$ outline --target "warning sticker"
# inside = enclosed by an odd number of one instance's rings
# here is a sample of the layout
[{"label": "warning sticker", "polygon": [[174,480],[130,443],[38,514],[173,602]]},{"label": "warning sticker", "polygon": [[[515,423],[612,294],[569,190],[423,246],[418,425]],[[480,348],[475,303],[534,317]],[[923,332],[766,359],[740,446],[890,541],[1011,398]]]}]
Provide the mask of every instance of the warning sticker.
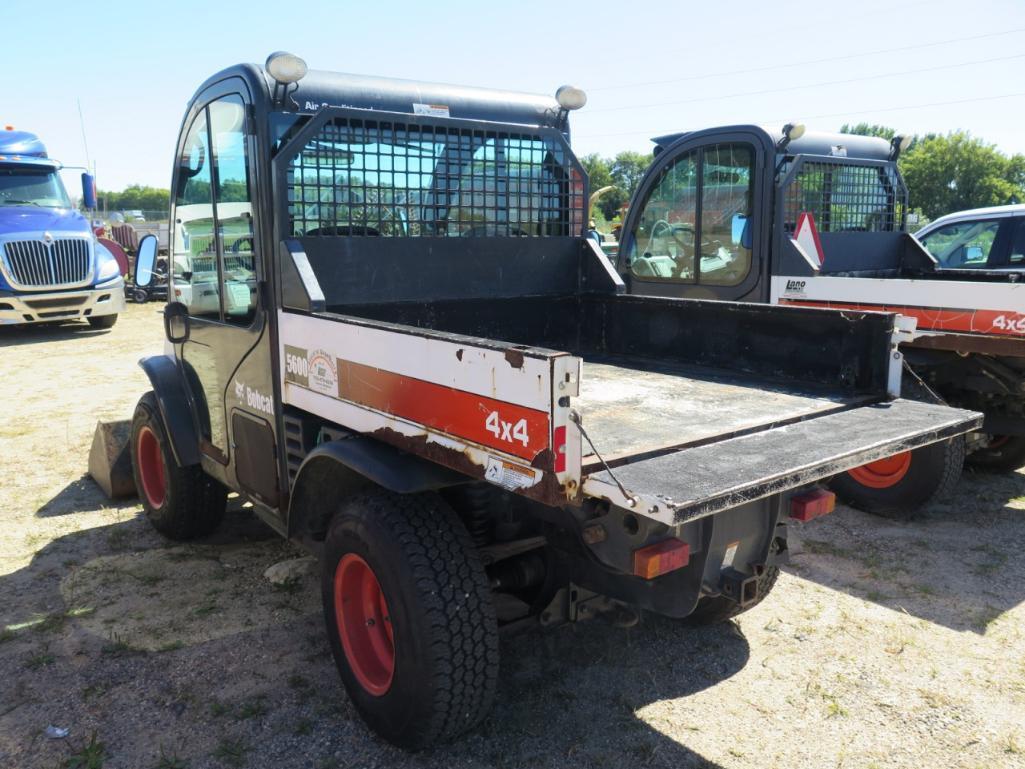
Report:
[{"label": "warning sticker", "polygon": [[447,105],[436,105],[421,103],[413,103],[413,113],[417,115],[423,115],[435,117],[442,117],[446,118],[450,117],[449,108]]},{"label": "warning sticker", "polygon": [[515,490],[530,487],[537,483],[536,470],[489,456],[485,474],[485,479],[494,484],[509,490]]}]

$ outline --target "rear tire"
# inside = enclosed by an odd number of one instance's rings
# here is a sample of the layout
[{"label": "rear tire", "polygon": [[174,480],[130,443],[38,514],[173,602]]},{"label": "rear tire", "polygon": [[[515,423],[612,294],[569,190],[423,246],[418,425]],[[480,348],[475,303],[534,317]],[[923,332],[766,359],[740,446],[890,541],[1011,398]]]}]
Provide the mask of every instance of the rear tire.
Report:
[{"label": "rear tire", "polygon": [[199,465],[183,467],[176,464],[154,394],[148,391],[141,397],[134,414],[131,435],[131,450],[133,474],[137,491],[149,521],[158,532],[173,540],[188,540],[208,535],[216,529],[224,518],[228,490],[223,485],[203,472]]},{"label": "rear tire", "polygon": [[96,329],[108,329],[114,326],[118,318],[118,314],[107,315],[92,317],[88,317],[87,320],[90,326]]},{"label": "rear tire", "polygon": [[357,710],[370,727],[390,743],[415,751],[453,738],[477,725],[489,713],[496,692],[499,661],[497,624],[487,577],[467,530],[450,507],[434,494],[404,496],[378,489],[350,496],[333,519],[325,542],[322,564],[322,593],[325,621],[333,655],[343,682]]},{"label": "rear tire", "polygon": [[974,451],[966,456],[966,463],[971,467],[978,470],[997,473],[1012,472],[1025,466],[1025,436],[990,436],[991,444],[985,448]]},{"label": "rear tire", "polygon": [[758,594],[756,599],[744,606],[740,606],[737,602],[723,596],[705,597],[699,600],[693,612],[685,618],[684,623],[695,626],[703,626],[721,623],[733,618],[761,603],[775,585],[780,572],[779,566],[767,566],[758,580]]},{"label": "rear tire", "polygon": [[835,476],[828,484],[844,502],[863,511],[894,519],[905,519],[930,502],[943,499],[950,495],[961,474],[965,459],[965,441],[963,435],[947,440],[938,442]]}]

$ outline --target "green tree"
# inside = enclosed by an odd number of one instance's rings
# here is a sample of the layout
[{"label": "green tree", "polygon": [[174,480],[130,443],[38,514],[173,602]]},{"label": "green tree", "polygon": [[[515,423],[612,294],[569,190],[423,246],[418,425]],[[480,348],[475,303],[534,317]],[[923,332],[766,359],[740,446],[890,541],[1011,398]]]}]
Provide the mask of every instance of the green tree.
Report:
[{"label": "green tree", "polygon": [[111,211],[138,209],[148,211],[169,211],[169,204],[170,194],[169,190],[140,185],[130,185],[120,192],[106,191],[98,191],[99,207]]},{"label": "green tree", "polygon": [[1007,157],[994,146],[963,131],[958,131],[942,136],[926,136],[901,158],[900,167],[909,188],[912,205],[919,208],[931,219],[958,210],[1012,203],[1025,199],[1025,155]]},{"label": "green tree", "polygon": [[615,185],[623,190],[628,198],[634,194],[641,179],[652,161],[651,155],[630,151],[624,151],[617,154],[611,162],[609,169]]},{"label": "green tree", "polygon": [[593,153],[581,158],[581,162],[589,178],[589,187],[592,194],[603,187],[614,186],[615,188],[604,193],[599,199],[591,215],[600,220],[611,221],[617,214],[620,207],[628,198],[627,193],[619,187],[613,177],[611,167],[613,161]]},{"label": "green tree", "polygon": [[889,141],[897,134],[895,129],[887,126],[862,122],[857,124],[844,124],[839,128],[840,133],[867,136],[873,136],[883,138]]}]

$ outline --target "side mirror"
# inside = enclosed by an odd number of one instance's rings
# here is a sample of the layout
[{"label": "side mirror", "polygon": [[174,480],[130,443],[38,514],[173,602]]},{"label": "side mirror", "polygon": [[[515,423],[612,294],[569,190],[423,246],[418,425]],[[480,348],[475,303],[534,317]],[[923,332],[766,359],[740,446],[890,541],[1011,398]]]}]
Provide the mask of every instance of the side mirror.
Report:
[{"label": "side mirror", "polygon": [[95,179],[90,173],[84,172],[81,176],[83,205],[87,209],[93,210],[97,207]]},{"label": "side mirror", "polygon": [[179,344],[187,340],[189,336],[190,329],[188,308],[181,302],[169,302],[164,309],[164,324],[166,337],[172,344]]},{"label": "side mirror", "polygon": [[152,281],[158,248],[157,237],[151,234],[145,236],[140,240],[136,256],[135,271],[135,284],[140,287],[148,287]]}]

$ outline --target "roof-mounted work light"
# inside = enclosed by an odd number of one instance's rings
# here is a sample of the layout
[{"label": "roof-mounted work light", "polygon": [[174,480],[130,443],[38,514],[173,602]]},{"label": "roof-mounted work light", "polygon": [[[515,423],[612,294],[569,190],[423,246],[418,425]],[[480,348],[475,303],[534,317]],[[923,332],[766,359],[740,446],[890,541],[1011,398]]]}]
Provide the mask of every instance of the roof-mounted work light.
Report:
[{"label": "roof-mounted work light", "polygon": [[777,150],[783,150],[790,143],[802,137],[805,133],[806,127],[803,123],[797,122],[792,122],[784,125],[782,131],[782,137],[777,143]]},{"label": "roof-mounted work light", "polygon": [[577,110],[585,106],[587,102],[587,95],[582,89],[569,85],[563,85],[557,89],[555,97],[560,106],[563,110],[570,111]]},{"label": "roof-mounted work light", "polygon": [[902,135],[895,135],[890,142],[890,159],[895,160],[899,158],[899,156],[909,148],[913,140],[912,136]]},{"label": "roof-mounted work light", "polygon": [[286,85],[298,82],[307,74],[308,68],[306,62],[301,58],[288,52],[281,51],[270,54],[267,59],[265,65],[266,72],[278,83]]}]

